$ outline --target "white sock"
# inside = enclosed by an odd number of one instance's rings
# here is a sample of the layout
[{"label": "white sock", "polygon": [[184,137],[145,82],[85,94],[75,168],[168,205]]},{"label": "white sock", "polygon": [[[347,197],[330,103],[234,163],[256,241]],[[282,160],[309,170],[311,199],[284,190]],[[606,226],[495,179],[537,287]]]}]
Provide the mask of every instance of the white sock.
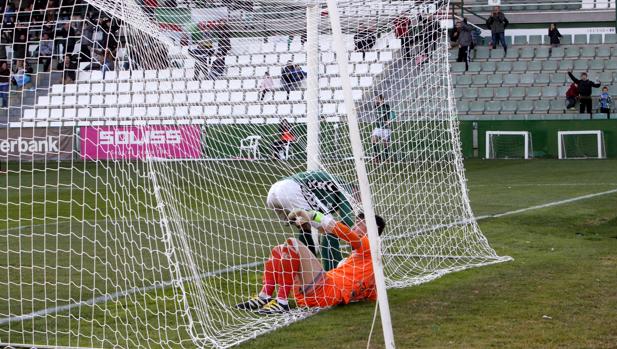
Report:
[{"label": "white sock", "polygon": [[270,296],[263,292],[260,292],[258,296],[259,298],[263,300],[268,300],[266,299],[272,298]]},{"label": "white sock", "polygon": [[282,305],[288,305],[288,301],[287,299],[277,298],[277,302]]}]

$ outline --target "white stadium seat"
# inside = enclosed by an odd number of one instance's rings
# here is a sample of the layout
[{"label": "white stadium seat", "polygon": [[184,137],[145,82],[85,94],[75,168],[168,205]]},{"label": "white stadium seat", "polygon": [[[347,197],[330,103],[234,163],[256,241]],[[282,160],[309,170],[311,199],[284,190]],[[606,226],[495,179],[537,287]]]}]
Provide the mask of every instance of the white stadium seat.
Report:
[{"label": "white stadium seat", "polygon": [[[171,104],[173,100],[173,95],[170,93],[163,93],[159,95],[159,98],[158,103],[167,104]],[[163,90],[161,91],[165,91],[167,90]]]},{"label": "white stadium seat", "polygon": [[200,81],[190,80],[186,82],[186,90],[188,91],[199,90],[200,88]]},{"label": "white stadium seat", "polygon": [[114,94],[108,94],[106,95],[105,96],[105,104],[108,105],[113,105],[117,104],[118,100],[118,95]]},{"label": "white stadium seat", "polygon": [[105,117],[108,118],[117,118],[119,115],[119,109],[116,107],[107,107],[109,108],[105,108]]},{"label": "white stadium seat", "polygon": [[168,91],[172,89],[172,85],[171,81],[160,81],[158,91]]},{"label": "white stadium seat", "polygon": [[381,51],[379,55],[379,60],[383,62],[387,62],[392,61],[393,58],[392,51]]},{"label": "white stadium seat", "polygon": [[139,117],[141,118],[146,116],[147,114],[147,109],[144,107],[135,107],[133,111],[133,116],[135,117]]},{"label": "white stadium seat", "polygon": [[[214,81],[210,80],[205,80],[201,82],[201,89],[206,90],[213,90],[214,88]],[[222,79],[221,81],[223,81]]]},{"label": "white stadium seat", "polygon": [[37,110],[37,119],[45,119],[49,118],[50,112],[50,110],[46,108],[42,108]]},{"label": "white stadium seat", "polygon": [[277,110],[277,114],[283,116],[287,116],[291,115],[291,105],[289,104],[279,104]]},{"label": "white stadium seat", "polygon": [[246,92],[245,95],[244,101],[247,102],[257,102],[258,98],[258,92],[254,91],[249,91],[251,92]]},{"label": "white stadium seat", "polygon": [[246,115],[246,108],[245,104],[237,104],[233,105],[232,115],[235,116],[242,116]]},{"label": "white stadium seat", "polygon": [[214,84],[214,89],[218,90],[227,89],[227,80],[216,80]]},{"label": "white stadium seat", "polygon": [[229,92],[225,91],[223,92],[217,92],[216,95],[216,102],[219,103],[225,103],[229,101]]},{"label": "white stadium seat", "polygon": [[239,92],[235,91],[237,92],[232,92],[230,96],[230,102],[235,103],[240,103],[244,101],[244,96],[243,92]]},{"label": "white stadium seat", "polygon": [[263,110],[262,115],[275,115],[276,113],[276,106],[271,104],[267,104],[263,105]]},{"label": "white stadium seat", "polygon": [[62,105],[63,103],[63,96],[52,96],[49,104],[52,105]]},{"label": "white stadium seat", "polygon": [[247,80],[243,80],[242,87],[245,89],[253,89],[257,87],[256,85],[257,81],[254,79],[245,79]]},{"label": "white stadium seat", "polygon": [[[131,104],[131,102],[132,96],[129,94],[120,94],[119,96],[118,94],[118,99],[117,103],[120,105],[124,105]],[[142,98],[141,103],[143,103],[143,99]],[[133,101],[136,103],[137,103],[134,99]],[[141,95],[142,97],[144,96],[142,95]]]},{"label": "white stadium seat", "polygon": [[379,63],[375,63],[370,65],[370,73],[374,75],[377,75],[382,73],[383,71],[383,64]]},{"label": "white stadium seat", "polygon": [[274,100],[277,101],[286,101],[287,99],[287,93],[284,91],[276,91],[274,96]]},{"label": "white stadium seat", "polygon": [[377,61],[377,59],[378,53],[375,51],[368,51],[370,52],[366,52],[364,57],[364,61],[372,62],[373,61]]},{"label": "white stadium seat", "polygon": [[149,106],[148,108],[147,106],[146,117],[152,118],[155,118],[160,116],[160,107],[156,106]]},{"label": "white stadium seat", "polygon": [[103,118],[104,116],[104,108],[91,108],[90,111],[90,117],[95,118]]},{"label": "white stadium seat", "polygon": [[289,100],[292,101],[298,101],[302,100],[302,91],[291,91]]},{"label": "white stadium seat", "polygon": [[[54,84],[51,89],[51,93],[55,94],[59,94],[64,92],[64,85],[60,84]],[[74,86],[73,84],[70,85]]]},{"label": "white stadium seat", "polygon": [[355,74],[362,75],[366,75],[369,71],[369,65],[367,64],[356,64],[355,67]]},{"label": "white stadium seat", "polygon": [[26,119],[34,119],[36,115],[36,110],[34,109],[26,109],[25,111],[24,109],[24,114],[23,118]]},{"label": "white stadium seat", "polygon": [[238,56],[238,64],[241,65],[247,65],[251,64],[251,56],[249,55],[240,55],[242,56]]},{"label": "white stadium seat", "polygon": [[180,106],[176,106],[175,109],[175,115],[173,116],[180,117],[185,117],[189,115],[189,107],[184,105]]},{"label": "white stadium seat", "polygon": [[151,80],[153,80],[157,78],[157,71],[155,70],[148,70],[144,71],[144,79]]},{"label": "white stadium seat", "polygon": [[165,70],[159,70],[158,73],[158,79],[170,79],[171,77],[171,70],[167,69],[163,69]]},{"label": "white stadium seat", "polygon": [[293,104],[293,115],[302,115],[306,113],[306,105],[303,103]]},{"label": "white stadium seat", "polygon": [[349,56],[349,62],[353,63],[358,62],[362,62],[363,60],[363,56],[362,52],[351,52]]},{"label": "white stadium seat", "polygon": [[165,106],[161,108],[161,116],[164,117],[174,117],[176,116],[175,109],[173,106]]},{"label": "white stadium seat", "polygon": [[91,99],[90,103],[93,105],[104,105],[104,100],[103,95],[91,95]]},{"label": "white stadium seat", "polygon": [[364,77],[360,77],[359,87],[370,87],[372,84],[372,77],[370,76],[362,76]]},{"label": "white stadium seat", "polygon": [[64,92],[67,93],[76,93],[77,91],[77,85],[75,84],[71,84],[67,85],[64,85]]},{"label": "white stadium seat", "polygon": [[84,106],[86,106],[90,104],[90,95],[79,95],[78,98],[77,105]]},{"label": "white stadium seat", "polygon": [[331,99],[332,97],[332,90],[328,89],[324,89],[326,90],[320,90],[319,93],[319,99],[322,101],[327,101]]},{"label": "white stadium seat", "polygon": [[185,69],[172,69],[171,72],[171,78],[176,79],[184,79],[185,77]]},{"label": "white stadium seat", "polygon": [[322,114],[335,114],[336,112],[336,105],[332,103],[325,103],[321,105],[322,109]]},{"label": "white stadium seat", "polygon": [[133,98],[133,104],[144,104],[145,102],[145,95],[143,94],[134,94],[132,100]]},{"label": "white stadium seat", "polygon": [[[104,91],[108,93],[112,93],[117,91],[117,83],[113,82],[106,82],[104,86]],[[69,86],[68,84],[67,86]]]},{"label": "white stadium seat", "polygon": [[216,105],[208,105],[203,108],[203,112],[202,112],[205,116],[212,117],[217,115],[218,111],[218,109]]},{"label": "white stadium seat", "polygon": [[250,67],[243,67],[241,70],[241,76],[244,77],[253,77],[254,75],[254,69],[251,65]]},{"label": "white stadium seat", "polygon": [[231,115],[232,110],[232,106],[230,105],[220,105],[218,109],[218,115],[221,116],[227,116]]},{"label": "white stadium seat", "polygon": [[63,118],[67,118],[72,119],[76,117],[77,113],[77,109],[73,108],[66,108],[64,109],[63,110]]},{"label": "white stadium seat", "polygon": [[250,104],[248,107],[247,114],[252,116],[261,115],[261,105],[259,104]]},{"label": "white stadium seat", "polygon": [[276,44],[275,49],[276,52],[287,52],[288,50],[288,46],[286,42],[280,42]]},{"label": "white stadium seat", "polygon": [[228,89],[233,90],[238,90],[242,88],[242,80],[230,80]]},{"label": "white stadium seat", "polygon": [[198,92],[192,92],[187,95],[187,99],[189,103],[198,103],[203,102],[210,103],[214,102],[214,93],[210,92],[206,92],[202,94]]},{"label": "white stadium seat", "polygon": [[151,94],[147,94],[146,97],[145,103],[148,104],[157,104],[159,101],[159,95],[156,93],[149,93]]},{"label": "white stadium seat", "polygon": [[145,86],[146,82],[142,81],[136,81],[131,83],[131,90],[135,92],[140,92],[144,90],[145,90]]},{"label": "white stadium seat", "polygon": [[59,108],[55,108],[50,110],[50,118],[57,119],[61,119],[63,116],[63,109]]},{"label": "white stadium seat", "polygon": [[202,116],[203,114],[203,107],[201,106],[190,106],[189,109],[189,116]]},{"label": "white stadium seat", "polygon": [[119,110],[119,117],[121,118],[125,118],[132,117],[133,115],[132,107],[120,107]]},{"label": "white stadium seat", "polygon": [[172,84],[172,89],[175,91],[184,91],[186,88],[185,81],[174,81]]},{"label": "white stadium seat", "polygon": [[187,101],[187,97],[186,93],[181,92],[177,92],[173,94],[173,101],[175,104],[186,103]]},{"label": "white stadium seat", "polygon": [[251,56],[251,61],[253,65],[259,65],[264,63],[264,55],[260,54],[256,54]]},{"label": "white stadium seat", "polygon": [[265,63],[268,64],[277,64],[278,62],[278,55],[276,54],[267,54],[265,57]]}]

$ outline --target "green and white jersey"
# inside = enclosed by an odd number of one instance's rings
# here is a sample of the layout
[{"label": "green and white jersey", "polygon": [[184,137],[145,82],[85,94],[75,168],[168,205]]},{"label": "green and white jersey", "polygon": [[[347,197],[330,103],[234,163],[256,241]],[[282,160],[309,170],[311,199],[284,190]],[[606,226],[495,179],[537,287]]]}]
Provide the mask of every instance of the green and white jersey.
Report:
[{"label": "green and white jersey", "polygon": [[340,179],[325,172],[321,171],[310,171],[298,173],[288,178],[300,184],[303,196],[313,209],[326,213],[331,213],[338,212],[344,223],[351,227],[354,223],[354,216],[353,207],[345,195],[352,195],[352,187]]},{"label": "green and white jersey", "polygon": [[396,117],[395,113],[387,103],[383,103],[375,108],[377,118],[375,122],[375,128],[390,129],[389,122],[394,120]]}]

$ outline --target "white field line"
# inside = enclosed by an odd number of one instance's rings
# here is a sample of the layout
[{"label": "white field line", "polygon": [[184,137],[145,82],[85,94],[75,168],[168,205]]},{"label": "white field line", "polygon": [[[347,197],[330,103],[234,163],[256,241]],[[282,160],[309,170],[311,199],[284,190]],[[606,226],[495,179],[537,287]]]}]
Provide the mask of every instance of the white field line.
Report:
[{"label": "white field line", "polygon": [[[105,302],[127,296],[132,294],[151,291],[152,290],[165,288],[176,284],[172,281],[167,281],[155,285],[113,293],[93,298],[86,301],[45,309],[30,313],[18,316],[5,318],[0,319],[0,325],[15,322],[19,322],[60,312],[87,305],[93,305],[101,302]],[[475,220],[480,220],[492,218],[497,218],[549,207],[561,205],[605,195],[617,193],[617,189],[600,192],[552,202],[497,214],[478,216]],[[198,276],[182,280],[181,282],[196,280],[236,270],[242,268],[260,265],[263,262],[254,262],[234,266],[219,270],[202,274]],[[36,226],[42,226],[47,224],[41,224]]]},{"label": "white field line", "polygon": [[497,214],[484,215],[476,217],[476,220],[481,220],[491,218],[497,218],[512,215],[534,210],[566,204],[574,202],[588,199],[600,196],[612,194],[617,193],[617,189],[613,189],[607,191],[590,194],[562,200],[551,202],[545,204],[537,205],[529,207]]},{"label": "white field line", "polygon": [[[92,298],[88,300],[56,307],[48,308],[22,315],[4,318],[0,318],[0,325],[15,322],[19,322],[33,319],[37,317],[41,317],[65,311],[83,306],[88,306],[103,302],[106,302],[114,300],[137,293],[143,293],[158,289],[163,289],[178,283],[173,281],[167,281],[145,287],[129,289],[130,290],[116,292]],[[261,262],[256,262],[241,264],[218,270],[201,274],[200,275],[180,280],[180,282],[193,281],[233,271],[247,267],[253,267],[264,263],[260,261]]]}]

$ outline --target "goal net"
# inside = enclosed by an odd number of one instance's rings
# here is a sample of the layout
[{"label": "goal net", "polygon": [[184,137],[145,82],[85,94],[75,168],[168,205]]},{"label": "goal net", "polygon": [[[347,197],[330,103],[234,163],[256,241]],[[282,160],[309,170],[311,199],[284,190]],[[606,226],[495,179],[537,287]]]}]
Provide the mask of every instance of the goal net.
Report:
[{"label": "goal net", "polygon": [[558,131],[558,159],[585,159],[592,158],[601,159],[606,157],[603,132],[599,130],[590,130],[586,131]]},{"label": "goal net", "polygon": [[[450,272],[509,260],[496,254],[476,225],[467,194],[452,87],[448,71],[448,1],[338,1],[348,65],[339,66],[329,9],[323,5],[273,1],[207,3],[196,1],[51,1],[4,8],[0,77],[10,77],[2,92],[0,155],[3,174],[0,195],[0,224],[4,233],[0,243],[0,343],[80,347],[230,347],[315,313],[319,308],[292,304],[289,312],[266,316],[235,307],[261,291],[265,264],[275,246],[300,233],[265,205],[272,185],[307,169],[323,171],[349,209],[345,216],[337,205],[316,206],[323,211],[333,210],[338,219],[352,219],[363,207],[354,192],[359,183],[350,141],[350,105],[356,108],[374,210],[388,222],[380,244],[387,287],[405,287],[427,282]],[[320,248],[334,242],[318,238],[315,258],[332,262]],[[293,180],[301,192],[281,191],[306,202],[300,182]],[[335,241],[345,257],[352,249],[343,241]],[[336,254],[335,245],[326,252]]]},{"label": "goal net", "polygon": [[486,131],[485,137],[486,159],[529,159],[533,157],[533,153],[532,138],[530,133],[526,131]]}]

